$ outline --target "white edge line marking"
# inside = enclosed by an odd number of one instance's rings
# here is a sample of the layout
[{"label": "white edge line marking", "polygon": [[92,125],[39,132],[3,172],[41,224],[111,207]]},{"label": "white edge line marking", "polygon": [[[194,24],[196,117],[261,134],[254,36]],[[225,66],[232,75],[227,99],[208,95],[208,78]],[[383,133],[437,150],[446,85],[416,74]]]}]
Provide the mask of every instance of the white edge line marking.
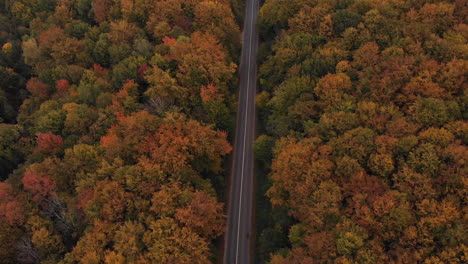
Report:
[{"label": "white edge line marking", "polygon": [[240,222],[242,205],[243,185],[244,174],[245,152],[246,139],[247,125],[248,114],[249,98],[250,78],[251,62],[252,48],[253,26],[254,4],[254,0],[251,0],[251,13],[250,34],[248,54],[248,62],[247,85],[247,92],[245,112],[244,133],[243,141],[241,175],[240,196],[239,201],[238,220],[237,231],[236,252],[235,263],[238,264],[239,239],[240,229]]}]

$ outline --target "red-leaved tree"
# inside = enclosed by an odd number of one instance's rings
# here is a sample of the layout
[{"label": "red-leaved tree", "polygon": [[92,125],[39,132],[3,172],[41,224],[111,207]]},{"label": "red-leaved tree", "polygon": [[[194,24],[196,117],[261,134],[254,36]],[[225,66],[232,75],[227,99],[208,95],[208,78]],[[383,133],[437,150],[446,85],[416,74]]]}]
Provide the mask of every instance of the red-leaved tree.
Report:
[{"label": "red-leaved tree", "polygon": [[21,204],[13,194],[13,189],[11,185],[7,183],[0,182],[0,222],[7,222],[10,226],[21,225],[24,220],[24,216],[22,212],[22,208]]},{"label": "red-leaved tree", "polygon": [[35,77],[33,77],[27,82],[26,86],[28,91],[34,96],[36,96],[42,99],[43,99],[47,98],[49,93],[48,92],[49,86],[37,78]]},{"label": "red-leaved tree", "polygon": [[68,91],[70,88],[71,87],[68,81],[68,80],[61,79],[56,82],[56,87],[55,87],[57,91],[64,93]]},{"label": "red-leaved tree", "polygon": [[27,169],[22,179],[22,182],[25,190],[29,192],[32,196],[32,200],[38,203],[40,203],[56,189],[56,185],[54,181],[47,176],[41,175],[37,173],[34,169]]},{"label": "red-leaved tree", "polygon": [[53,133],[50,132],[46,133],[36,133],[38,150],[41,152],[50,153],[52,153],[60,149],[63,145],[63,140],[61,136],[52,134]]}]

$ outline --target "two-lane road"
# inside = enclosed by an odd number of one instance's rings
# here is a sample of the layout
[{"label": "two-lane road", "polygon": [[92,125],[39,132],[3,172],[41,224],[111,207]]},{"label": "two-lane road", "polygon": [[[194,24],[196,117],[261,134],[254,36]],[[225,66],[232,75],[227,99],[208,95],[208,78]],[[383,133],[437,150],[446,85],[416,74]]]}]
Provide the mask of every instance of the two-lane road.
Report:
[{"label": "two-lane road", "polygon": [[256,94],[258,34],[256,27],[259,5],[258,0],[247,0],[244,17],[243,38],[243,43],[240,68],[240,90],[237,117],[237,124],[234,147],[234,156],[232,168],[227,231],[225,243],[224,260],[224,264],[248,264],[252,262],[251,258],[253,210],[254,161],[253,152],[253,145],[255,134],[255,96]]}]

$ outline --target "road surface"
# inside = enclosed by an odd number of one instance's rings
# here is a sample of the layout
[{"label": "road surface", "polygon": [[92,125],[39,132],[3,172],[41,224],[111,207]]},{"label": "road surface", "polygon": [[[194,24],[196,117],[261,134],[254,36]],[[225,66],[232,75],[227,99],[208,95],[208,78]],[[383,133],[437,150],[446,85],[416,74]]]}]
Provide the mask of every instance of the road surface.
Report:
[{"label": "road surface", "polygon": [[225,264],[247,264],[251,263],[253,208],[254,162],[253,149],[253,145],[255,134],[255,103],[257,71],[257,67],[258,33],[256,27],[259,5],[258,0],[247,0],[244,17],[243,38],[243,43],[240,67],[240,90],[237,117],[237,124],[234,147],[234,155],[231,178],[227,233],[225,242],[224,261]]}]

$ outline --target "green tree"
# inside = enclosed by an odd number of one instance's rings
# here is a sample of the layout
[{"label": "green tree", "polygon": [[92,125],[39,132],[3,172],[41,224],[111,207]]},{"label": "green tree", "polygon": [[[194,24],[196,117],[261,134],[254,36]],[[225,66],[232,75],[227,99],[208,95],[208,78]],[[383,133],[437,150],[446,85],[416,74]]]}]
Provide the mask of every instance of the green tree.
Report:
[{"label": "green tree", "polygon": [[336,12],[333,17],[333,26],[335,34],[340,34],[346,29],[350,27],[356,27],[359,23],[361,20],[360,16],[356,13],[347,9],[341,9]]}]

